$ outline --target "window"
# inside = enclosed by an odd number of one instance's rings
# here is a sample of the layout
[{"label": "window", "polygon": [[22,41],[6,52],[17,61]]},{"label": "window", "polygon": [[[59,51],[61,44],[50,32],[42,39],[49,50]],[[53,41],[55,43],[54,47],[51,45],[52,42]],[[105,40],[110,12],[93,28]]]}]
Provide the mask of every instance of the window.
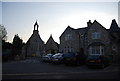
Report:
[{"label": "window", "polygon": [[104,54],[104,48],[101,46],[94,46],[90,47],[90,51],[89,49],[90,55],[100,55]]},{"label": "window", "polygon": [[74,49],[70,46],[66,46],[64,49],[64,52],[72,52],[73,50]]},{"label": "window", "polygon": [[68,47],[70,53],[71,51],[72,53],[72,47]]},{"label": "window", "polygon": [[92,39],[99,39],[100,37],[100,32],[93,32],[92,35]]},{"label": "window", "polygon": [[66,34],[65,39],[66,40],[71,40],[72,38],[72,34]]}]

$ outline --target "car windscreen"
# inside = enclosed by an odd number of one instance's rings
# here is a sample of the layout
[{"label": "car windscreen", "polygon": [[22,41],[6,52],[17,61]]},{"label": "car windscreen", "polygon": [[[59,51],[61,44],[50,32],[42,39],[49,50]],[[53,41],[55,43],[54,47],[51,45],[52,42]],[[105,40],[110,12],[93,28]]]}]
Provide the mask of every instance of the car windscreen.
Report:
[{"label": "car windscreen", "polygon": [[53,55],[51,54],[46,55],[51,57]]},{"label": "car windscreen", "polygon": [[63,55],[61,54],[56,54],[51,57],[61,57]]}]

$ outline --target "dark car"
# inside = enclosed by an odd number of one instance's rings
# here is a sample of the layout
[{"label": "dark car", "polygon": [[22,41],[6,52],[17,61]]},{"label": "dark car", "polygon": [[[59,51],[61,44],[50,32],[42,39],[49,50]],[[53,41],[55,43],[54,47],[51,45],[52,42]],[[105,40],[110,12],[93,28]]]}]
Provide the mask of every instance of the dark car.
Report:
[{"label": "dark car", "polygon": [[62,63],[63,59],[63,54],[61,53],[57,53],[53,55],[51,59],[52,63]]},{"label": "dark car", "polygon": [[103,55],[91,55],[87,57],[86,64],[88,67],[94,67],[95,66],[96,67],[97,66],[101,68],[105,68],[104,67],[109,65],[109,58],[107,56]]},{"label": "dark car", "polygon": [[67,65],[80,65],[85,64],[86,58],[85,60],[85,55],[77,53],[78,54],[72,53],[68,53],[64,54],[63,58],[64,56],[64,63]]},{"label": "dark car", "polygon": [[53,54],[48,54],[43,56],[42,57],[42,61],[45,62],[50,62],[51,60],[51,56],[52,58]]}]

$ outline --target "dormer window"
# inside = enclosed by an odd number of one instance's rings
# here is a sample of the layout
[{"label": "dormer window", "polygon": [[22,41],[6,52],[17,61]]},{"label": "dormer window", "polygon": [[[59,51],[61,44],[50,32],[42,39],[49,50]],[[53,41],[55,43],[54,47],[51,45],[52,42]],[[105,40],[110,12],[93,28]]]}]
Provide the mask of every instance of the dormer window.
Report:
[{"label": "dormer window", "polygon": [[93,32],[92,35],[92,39],[100,39],[100,32]]}]

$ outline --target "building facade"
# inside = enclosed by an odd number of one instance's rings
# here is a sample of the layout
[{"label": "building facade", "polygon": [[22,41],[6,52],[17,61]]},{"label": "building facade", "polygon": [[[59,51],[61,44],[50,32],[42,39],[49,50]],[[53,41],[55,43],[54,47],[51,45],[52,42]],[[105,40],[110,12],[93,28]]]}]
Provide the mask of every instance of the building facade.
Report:
[{"label": "building facade", "polygon": [[74,32],[74,29],[69,26],[65,29],[65,30],[60,37],[60,48],[59,46],[60,50],[59,48],[60,52],[66,53],[69,52],[79,52],[79,45],[80,47],[79,42],[79,36],[75,30]]},{"label": "building facade", "polygon": [[21,53],[22,58],[35,56],[40,57],[44,55],[49,53],[54,54],[58,52],[59,48],[57,47],[59,47],[58,43],[55,42],[52,36],[52,34],[46,43],[45,45],[39,34],[38,28],[39,26],[37,22],[37,20],[34,25],[34,28],[33,33],[26,43],[22,48],[22,55]]},{"label": "building facade", "polygon": [[54,54],[58,52],[58,43],[54,41],[53,36],[52,38],[52,34],[48,40],[45,45],[46,53],[46,54],[50,54],[48,53],[53,54]]},{"label": "building facade", "polygon": [[59,38],[60,38],[60,48],[59,50],[64,53],[69,52],[80,53],[84,53],[86,55],[107,55],[113,57],[116,55],[119,55],[120,45],[120,29],[117,24],[115,20],[112,20],[112,22],[110,28],[111,29],[107,29],[100,24],[100,23],[95,20],[93,23],[89,20],[89,22],[87,22],[87,27],[79,28],[77,29],[71,28],[69,25],[61,35]]},{"label": "building facade", "polygon": [[45,54],[51,53],[54,54],[58,52],[67,53],[71,52],[80,54],[91,55],[106,55],[110,56],[114,61],[115,58],[115,61],[119,59],[120,55],[120,28],[119,28],[117,23],[116,23],[115,19],[113,19],[111,25],[109,29],[107,29],[101,25],[98,21],[91,22],[90,19],[87,23],[87,27],[86,27],[75,29],[69,26],[64,31],[59,38],[60,40],[60,44],[57,44],[54,40],[52,36],[52,34],[46,43],[45,45],[41,38],[39,34],[38,28],[39,26],[37,22],[37,20],[35,24],[34,23],[34,28],[33,33],[27,42],[23,47],[22,54],[26,56],[26,57],[33,56],[41,56]]},{"label": "building facade", "polygon": [[36,56],[42,56],[45,52],[45,47],[44,43],[39,34],[38,28],[39,26],[37,22],[37,20],[35,24],[34,23],[34,28],[33,33],[26,43],[23,47],[22,54],[23,54],[27,57]]}]

